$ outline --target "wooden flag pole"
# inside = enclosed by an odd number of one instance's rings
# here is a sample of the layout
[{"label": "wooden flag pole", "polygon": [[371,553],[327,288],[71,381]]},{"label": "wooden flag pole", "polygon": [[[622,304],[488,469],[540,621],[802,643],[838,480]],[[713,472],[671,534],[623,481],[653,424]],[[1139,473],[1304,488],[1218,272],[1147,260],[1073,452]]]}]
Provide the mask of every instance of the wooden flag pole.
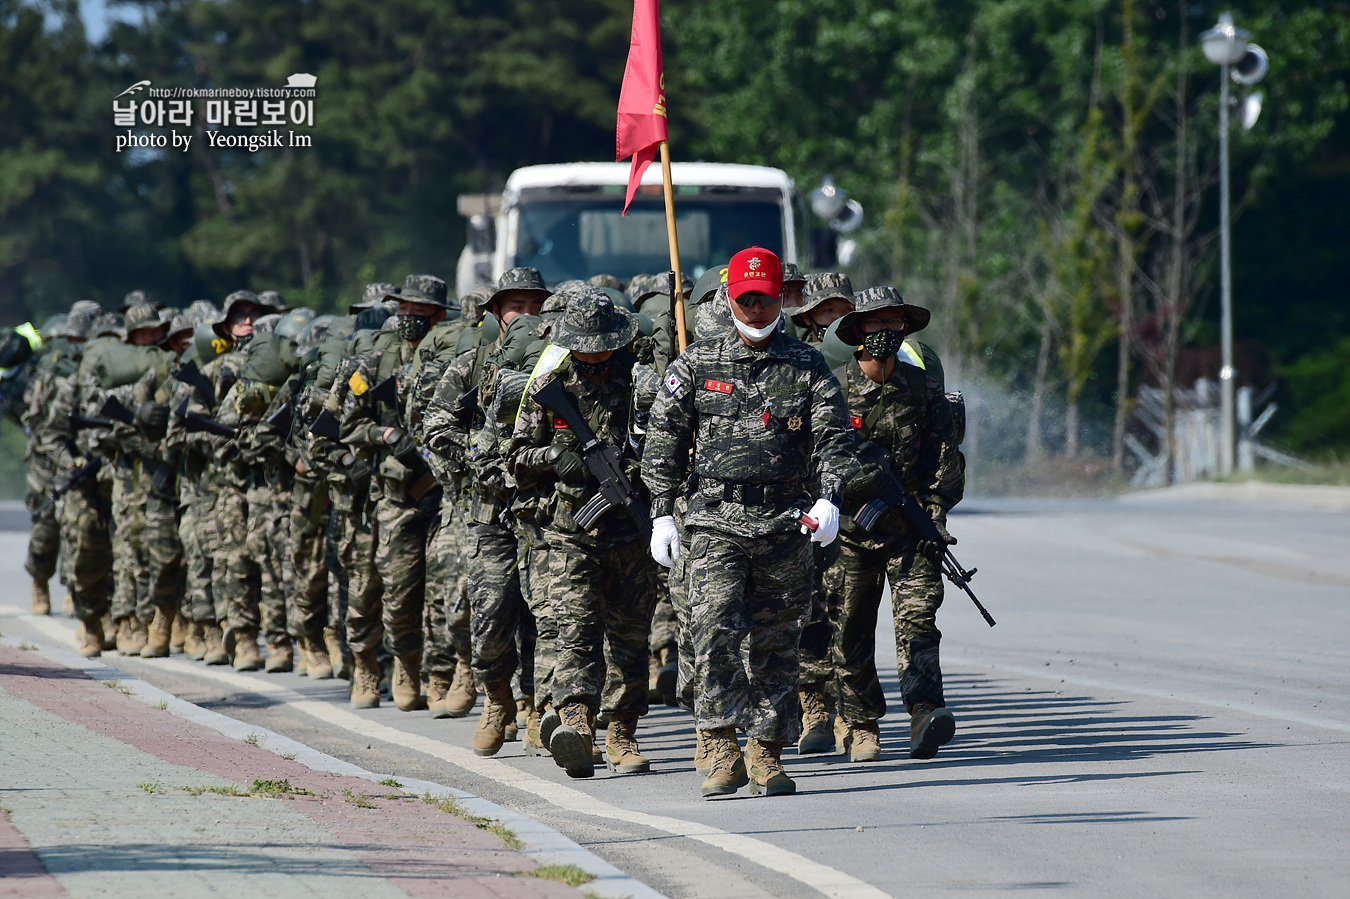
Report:
[{"label": "wooden flag pole", "polygon": [[673,193],[673,183],[668,139],[659,142],[663,176],[665,206],[671,267],[673,272],[674,313],[677,332],[678,346],[681,353],[686,349],[688,344],[680,262]]}]

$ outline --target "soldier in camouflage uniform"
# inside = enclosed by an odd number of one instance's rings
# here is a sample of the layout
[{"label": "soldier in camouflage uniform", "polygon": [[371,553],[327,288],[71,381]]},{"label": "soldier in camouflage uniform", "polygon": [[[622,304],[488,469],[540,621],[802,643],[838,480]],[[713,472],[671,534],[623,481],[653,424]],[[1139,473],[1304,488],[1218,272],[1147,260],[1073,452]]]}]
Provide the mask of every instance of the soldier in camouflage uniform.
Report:
[{"label": "soldier in camouflage uniform", "polygon": [[[605,756],[608,767],[620,775],[650,770],[635,738],[637,719],[648,710],[644,660],[654,594],[654,571],[642,540],[643,533],[621,509],[612,509],[589,531],[582,531],[572,516],[599,488],[582,461],[578,440],[561,420],[529,398],[524,400],[507,455],[519,489],[544,496],[541,521],[551,560],[550,598],[559,631],[552,689],[561,719],[548,744],[554,759],[573,778],[593,775],[594,721],[600,710],[610,717]],[[646,413],[656,389],[655,374],[625,350],[638,332],[637,316],[619,308],[600,290],[590,289],[570,298],[526,397],[555,381],[575,397],[579,408],[599,437],[617,447],[635,484],[639,486],[637,451],[645,431]]]},{"label": "soldier in camouflage uniform", "polygon": [[[397,707],[404,712],[426,707],[422,693],[423,627],[428,547],[434,544],[439,525],[442,489],[410,433],[414,423],[409,418],[412,384],[410,372],[418,347],[433,327],[445,319],[450,308],[445,281],[432,275],[410,275],[400,293],[389,295],[398,301],[397,329],[401,339],[361,366],[348,378],[351,387],[342,416],[342,441],[350,447],[364,447],[374,452],[380,495],[375,507],[376,537],[376,566],[382,585],[382,624],[395,659],[391,691]],[[388,377],[394,377],[398,388],[393,406],[367,395]],[[355,654],[358,673],[369,669],[375,660],[369,652]]]},{"label": "soldier in camouflage uniform", "polygon": [[[839,561],[825,573],[833,629],[832,658],[840,689],[840,714],[850,727],[851,759],[870,762],[880,758],[878,719],[885,713],[885,700],[876,674],[874,636],[884,577],[891,585],[901,690],[911,721],[911,758],[930,758],[955,734],[955,719],[945,707],[939,658],[940,633],[934,619],[944,596],[939,561],[944,546],[923,543],[901,523],[884,519],[890,529],[867,534],[846,519]],[[857,309],[839,322],[839,335],[847,344],[862,346],[846,365],[836,370],[861,447],[862,470],[846,484],[845,495],[849,510],[877,496],[883,471],[891,473],[933,518],[946,544],[955,543],[944,527],[948,511],[963,497],[965,461],[959,449],[964,423],[964,408],[957,396],[949,400],[940,381],[924,368],[922,355],[904,346],[906,336],[926,327],[930,317],[927,309],[907,304],[893,287],[874,287],[859,293]]]},{"label": "soldier in camouflage uniform", "polygon": [[[510,433],[497,418],[501,408],[497,395],[500,374],[529,367],[541,306],[550,294],[537,270],[522,267],[505,273],[482,305],[501,331],[495,343],[480,341],[478,347],[455,358],[442,377],[428,411],[424,432],[427,446],[450,468],[471,472],[466,523],[469,529],[467,558],[473,670],[487,697],[472,742],[476,754],[494,756],[506,739],[508,727],[515,724],[516,702],[510,680],[522,663],[521,634],[533,635],[526,598],[522,594],[518,537],[511,520],[514,504],[501,450]],[[529,673],[521,690],[532,698],[535,644],[529,643]],[[514,421],[514,410],[510,410],[508,422]]]},{"label": "soldier in camouflage uniform", "polygon": [[[796,791],[781,764],[781,748],[798,737],[798,639],[811,602],[811,541],[829,545],[838,533],[838,490],[858,466],[840,387],[819,353],[781,331],[782,266],[773,252],[756,247],[738,252],[729,264],[727,286],[736,333],[692,345],[670,367],[651,413],[641,473],[652,492],[652,556],[667,567],[682,552],[673,509],[691,469],[699,481],[686,518],[690,612],[696,667],[696,722],[711,750],[710,772],[701,789],[705,797],[728,795],[749,781],[753,792],[774,795]],[[812,483],[821,494],[806,514],[819,525],[806,539],[807,525],[797,522]],[[748,732],[749,771],[736,739],[737,726]]]},{"label": "soldier in camouflage uniform", "polygon": [[805,342],[816,345],[820,343],[828,327],[853,309],[854,295],[849,278],[841,273],[826,272],[813,275],[806,279],[803,295],[803,303],[784,314],[788,316],[795,333]]}]

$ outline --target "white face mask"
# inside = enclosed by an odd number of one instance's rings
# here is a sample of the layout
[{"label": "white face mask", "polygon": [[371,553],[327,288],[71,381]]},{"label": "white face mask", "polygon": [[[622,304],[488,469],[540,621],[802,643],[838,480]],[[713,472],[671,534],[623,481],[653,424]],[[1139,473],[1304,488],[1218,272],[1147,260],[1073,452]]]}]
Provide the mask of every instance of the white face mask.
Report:
[{"label": "white face mask", "polygon": [[733,302],[728,295],[726,301],[734,324],[737,330],[744,338],[753,343],[757,343],[764,340],[773,334],[779,327],[783,320],[781,309],[778,318],[763,328],[757,329],[749,326],[736,317]]}]

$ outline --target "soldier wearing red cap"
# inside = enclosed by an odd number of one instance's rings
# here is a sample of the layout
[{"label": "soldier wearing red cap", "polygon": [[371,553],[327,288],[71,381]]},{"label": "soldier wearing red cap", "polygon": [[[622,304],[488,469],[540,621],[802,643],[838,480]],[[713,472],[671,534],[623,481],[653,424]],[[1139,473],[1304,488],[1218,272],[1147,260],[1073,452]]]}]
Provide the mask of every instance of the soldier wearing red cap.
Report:
[{"label": "soldier wearing red cap", "polygon": [[[811,601],[812,543],[830,544],[838,532],[838,490],[858,465],[840,387],[820,353],[785,333],[782,324],[783,267],[776,253],[755,246],[734,255],[727,271],[727,298],[735,330],[693,345],[669,367],[651,414],[641,473],[652,493],[652,556],[666,567],[687,552],[690,621],[695,655],[695,722],[712,768],[701,790],[705,797],[727,795],[749,782],[754,793],[789,794],[796,790],[779,760],[783,745],[797,740],[800,727],[797,687],[799,629]],[[697,485],[684,522],[689,546],[682,548],[672,512],[691,474]],[[737,741],[737,727],[748,733],[749,771]],[[811,534],[798,520],[809,505],[807,515],[819,525]]]}]

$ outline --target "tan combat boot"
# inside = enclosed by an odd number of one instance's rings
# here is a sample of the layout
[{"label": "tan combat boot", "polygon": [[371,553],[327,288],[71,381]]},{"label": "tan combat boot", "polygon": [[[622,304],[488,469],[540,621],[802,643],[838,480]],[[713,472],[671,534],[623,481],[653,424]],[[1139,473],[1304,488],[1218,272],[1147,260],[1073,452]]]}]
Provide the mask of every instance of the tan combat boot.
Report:
[{"label": "tan combat boot", "polygon": [[649,655],[649,703],[654,704],[663,702],[663,696],[658,685],[658,679],[661,666],[660,660],[657,654],[653,653]]},{"label": "tan combat boot", "polygon": [[130,644],[130,624],[127,618],[118,619],[114,622],[115,632],[112,638],[115,644],[115,648],[120,655],[128,655],[127,648]]},{"label": "tan combat boot", "polygon": [[485,684],[485,703],[473,736],[473,751],[478,756],[491,756],[496,754],[504,743],[507,724],[513,723],[515,708],[514,697],[508,679]]},{"label": "tan combat boot", "polygon": [[710,770],[701,788],[701,794],[705,799],[733,794],[748,783],[746,764],[737,740],[735,729],[730,727],[702,731],[710,760]]},{"label": "tan combat boot", "polygon": [[533,709],[534,699],[533,695],[528,695],[517,698],[516,703],[516,716],[515,721],[516,725],[519,730],[525,730],[528,725],[528,721]]},{"label": "tan combat boot", "polygon": [[288,636],[281,640],[267,645],[267,658],[265,667],[266,673],[282,673],[292,671],[295,666],[294,649]]},{"label": "tan combat boot", "polygon": [[641,752],[635,736],[638,719],[637,712],[616,712],[612,714],[606,737],[605,750],[605,762],[608,769],[617,774],[646,773],[650,771],[650,762]]},{"label": "tan combat boot", "polygon": [[395,657],[393,672],[391,679],[391,694],[398,709],[402,711],[412,711],[426,708],[421,689],[421,653],[410,654]]},{"label": "tan combat boot", "polygon": [[215,666],[229,664],[230,660],[229,653],[225,650],[223,630],[218,623],[209,623],[204,626],[205,650],[203,660],[206,665]]},{"label": "tan combat boot", "polygon": [[956,728],[955,719],[951,712],[944,707],[937,707],[934,703],[918,702],[911,711],[911,744],[910,757],[914,759],[932,759],[940,747],[950,741],[954,735]]},{"label": "tan combat boot", "polygon": [[674,647],[666,646],[660,652],[660,667],[657,672],[656,685],[662,700],[667,707],[676,707],[678,703],[678,659],[677,652]]},{"label": "tan combat boot", "polygon": [[144,658],[165,658],[169,656],[173,622],[172,617],[166,614],[163,609],[157,608],[147,633],[147,640],[139,655]]},{"label": "tan combat boot", "polygon": [[850,762],[872,762],[879,761],[881,757],[879,726],[877,720],[850,724],[851,737]]},{"label": "tan combat boot", "polygon": [[531,709],[529,715],[525,731],[526,735],[523,742],[525,754],[531,757],[546,756],[550,754],[542,738],[541,728],[542,716],[538,710]]},{"label": "tan combat boot", "polygon": [[127,641],[124,648],[119,645],[119,650],[126,656],[139,656],[147,646],[149,638],[149,630],[147,625],[134,615],[127,619]]},{"label": "tan combat boot", "polygon": [[185,651],[187,635],[190,629],[190,624],[182,612],[178,611],[174,614],[171,629],[170,648],[171,654],[183,654]]},{"label": "tan combat boot", "polygon": [[795,791],[795,783],[785,773],[781,760],[782,744],[764,742],[751,738],[748,742],[749,768],[748,773],[751,793],[755,795],[793,795]]},{"label": "tan combat boot", "polygon": [[447,706],[449,717],[458,718],[467,716],[477,703],[477,691],[471,665],[468,661],[462,659],[457,662],[451,687],[447,695]]},{"label": "tan combat boot", "polygon": [[841,716],[835,719],[833,727],[833,732],[835,741],[834,754],[842,755],[848,752],[852,741],[852,733],[850,725]]},{"label": "tan combat boot", "polygon": [[104,651],[112,650],[117,648],[117,626],[110,613],[104,615],[102,619],[103,647]]},{"label": "tan combat boot", "polygon": [[558,709],[560,724],[553,730],[548,746],[555,762],[572,778],[588,778],[594,776],[594,758],[593,754],[594,734],[591,723],[591,715],[587,707],[580,703],[570,703]]},{"label": "tan combat boot", "polygon": [[265,665],[258,646],[258,630],[250,628],[241,628],[234,634],[235,642],[235,648],[233,664],[235,669],[240,672],[261,670]]},{"label": "tan combat boot", "polygon": [[798,755],[807,755],[828,753],[835,748],[835,740],[831,728],[830,716],[826,707],[823,683],[803,685],[799,691],[802,713],[802,731],[798,746]]},{"label": "tan combat boot", "polygon": [[447,703],[447,698],[453,682],[452,676],[437,672],[428,673],[427,689],[427,706],[431,719],[441,719],[450,717],[450,713]]},{"label": "tan combat boot", "polygon": [[32,596],[31,611],[33,615],[42,616],[50,615],[51,609],[51,601],[48,581],[34,580],[32,586]]},{"label": "tan combat boot", "polygon": [[191,622],[188,628],[184,643],[184,654],[189,660],[200,661],[206,657],[207,645],[205,635],[205,626],[197,622]]},{"label": "tan combat boot", "polygon": [[351,677],[351,669],[338,632],[336,628],[330,626],[324,628],[322,638],[329,661],[332,668],[334,677],[345,679]]},{"label": "tan combat boot", "polygon": [[706,777],[712,771],[712,744],[707,737],[707,731],[696,729],[696,745],[694,759],[694,766],[697,773]]},{"label": "tan combat boot", "polygon": [[325,643],[321,637],[302,637],[300,641],[302,649],[306,656],[306,675],[313,680],[325,680],[334,678],[333,667]]},{"label": "tan combat boot", "polygon": [[87,621],[81,622],[79,651],[80,655],[86,658],[100,657],[103,650],[104,636],[102,621],[96,617]]},{"label": "tan combat boot", "polygon": [[539,727],[540,740],[546,751],[550,745],[552,734],[561,723],[561,718],[557,710],[550,703],[541,715]]},{"label": "tan combat boot", "polygon": [[75,617],[73,596],[67,589],[63,602],[62,611],[63,617],[71,618]]},{"label": "tan combat boot", "polygon": [[379,686],[381,673],[374,651],[367,654],[354,654],[351,699],[352,706],[357,709],[366,709],[377,708],[380,704],[380,693]]}]

